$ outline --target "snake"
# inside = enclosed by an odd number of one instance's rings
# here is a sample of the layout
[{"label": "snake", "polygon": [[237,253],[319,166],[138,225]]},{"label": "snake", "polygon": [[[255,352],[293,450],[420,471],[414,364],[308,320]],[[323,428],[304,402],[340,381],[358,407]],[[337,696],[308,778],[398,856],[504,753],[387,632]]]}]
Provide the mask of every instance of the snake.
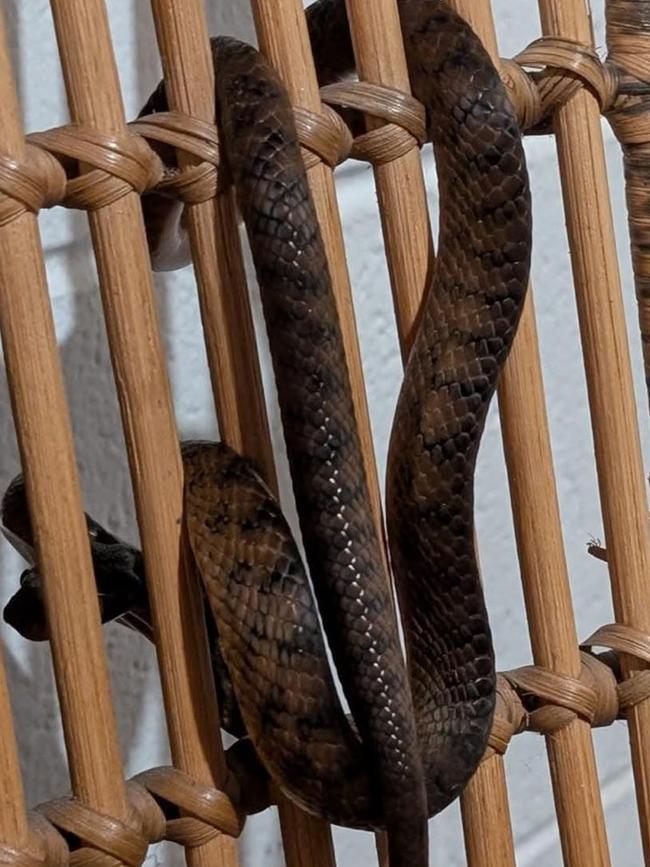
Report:
[{"label": "snake", "polygon": [[[277,500],[251,460],[218,442],[181,442],[184,477],[184,521],[205,600],[223,727],[248,744],[271,784],[306,811],[342,826],[387,832],[390,867],[424,867],[428,862],[428,821],[461,794],[484,755],[493,720],[496,692],[494,649],[477,560],[474,535],[474,476],[486,415],[518,327],[528,283],[532,241],[531,201],[522,138],[513,108],[496,69],[475,33],[443,0],[397,0],[412,92],[424,107],[437,170],[440,208],[438,249],[408,355],[388,446],[385,505],[390,574],[371,506],[332,281],[286,89],[270,64],[254,47],[225,36],[211,40],[216,76],[216,114],[224,153],[250,243],[262,300],[305,558]],[[143,554],[86,516],[103,622],[116,619],[151,636]],[[49,636],[23,478],[18,475],[4,494],[1,516],[5,534],[30,563],[3,616],[26,637],[41,641]],[[353,47],[343,0],[318,0],[306,13],[321,86],[354,71]],[[142,200],[153,265],[161,270],[184,263],[186,243],[182,205],[154,194]],[[162,82],[142,111],[150,114],[167,108]],[[344,699],[339,696],[328,647]]]}]

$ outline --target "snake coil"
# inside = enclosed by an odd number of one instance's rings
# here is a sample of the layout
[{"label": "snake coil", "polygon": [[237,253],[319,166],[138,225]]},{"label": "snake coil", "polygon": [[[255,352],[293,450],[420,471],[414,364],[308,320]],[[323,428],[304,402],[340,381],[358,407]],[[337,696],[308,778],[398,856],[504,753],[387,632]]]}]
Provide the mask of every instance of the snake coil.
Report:
[{"label": "snake coil", "polygon": [[[341,334],[323,245],[302,162],[291,107],[279,77],[253,48],[223,37],[212,41],[217,80],[217,112],[225,153],[237,190],[259,280],[310,581],[283,513],[250,462],[219,443],[183,443],[186,519],[190,543],[213,618],[213,649],[226,726],[238,734],[247,733],[264,767],[279,788],[306,809],[343,826],[388,830],[391,867],[427,865],[427,819],[459,795],[483,755],[494,712],[496,678],[490,631],[474,552],[473,485],[476,457],[490,401],[514,336],[527,288],[531,245],[530,197],[520,131],[498,74],[470,27],[439,0],[400,0],[399,6],[413,94],[424,104],[438,172],[440,204],[439,252],[406,367],[391,434],[387,476],[387,530],[409,664],[404,661],[380,545],[371,511]],[[145,629],[149,618],[140,553],[88,520],[104,620],[119,616],[136,628]],[[354,66],[343,0],[320,0],[306,12],[321,84],[341,76]],[[42,614],[38,615],[39,575],[31,568],[5,612],[6,619],[30,637],[47,637]],[[2,519],[19,547],[32,544],[21,479],[4,495]],[[175,205],[152,195],[143,201],[152,250]],[[319,612],[351,715],[344,714],[327,660]],[[159,87],[143,112],[165,109],[164,92]]]}]

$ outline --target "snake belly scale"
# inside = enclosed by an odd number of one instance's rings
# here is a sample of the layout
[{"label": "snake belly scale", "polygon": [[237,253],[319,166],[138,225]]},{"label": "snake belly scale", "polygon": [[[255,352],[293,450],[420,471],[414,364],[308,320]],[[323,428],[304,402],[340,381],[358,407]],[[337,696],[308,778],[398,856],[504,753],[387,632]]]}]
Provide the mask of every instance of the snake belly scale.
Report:
[{"label": "snake belly scale", "polygon": [[[390,439],[386,491],[387,533],[406,649],[406,664],[367,489],[339,323],[327,263],[285,89],[268,63],[253,48],[228,38],[213,39],[218,117],[225,154],[236,188],[258,276],[309,577],[281,509],[250,462],[219,443],[188,442],[182,445],[188,537],[214,622],[216,671],[252,744],[275,784],[301,806],[337,824],[388,831],[390,867],[423,867],[428,863],[427,820],[460,794],[484,754],[494,712],[496,680],[492,643],[474,548],[474,470],[487,410],[515,334],[527,287],[531,247],[530,196],[520,131],[498,74],[472,30],[440,0],[398,0],[413,94],[424,104],[437,167],[440,204],[439,251],[407,363]],[[320,0],[306,12],[321,84],[341,76],[354,66],[343,0]],[[34,569],[4,613],[26,635],[35,616]],[[30,542],[23,516],[24,494],[18,479],[4,496],[2,520],[15,537]],[[127,560],[132,581],[143,582],[135,551],[107,534],[115,547],[114,573]],[[161,220],[155,209],[175,207],[154,196],[143,202],[153,250]],[[344,714],[329,667],[320,615],[351,715]],[[105,620],[135,608],[136,591],[122,605],[113,603],[104,612]],[[159,87],[145,111],[165,109],[164,91]],[[96,525],[89,519],[96,572],[100,556]]]}]

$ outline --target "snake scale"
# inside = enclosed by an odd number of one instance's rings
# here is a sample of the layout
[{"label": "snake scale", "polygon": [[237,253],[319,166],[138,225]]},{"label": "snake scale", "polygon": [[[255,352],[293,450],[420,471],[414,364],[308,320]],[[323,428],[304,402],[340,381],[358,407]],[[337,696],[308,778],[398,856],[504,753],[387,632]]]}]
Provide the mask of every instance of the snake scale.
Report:
[{"label": "snake scale", "polygon": [[[377,531],[372,518],[341,335],[326,258],[302,162],[291,107],[277,75],[254,48],[223,37],[212,41],[217,80],[217,115],[228,165],[235,183],[259,281],[310,581],[283,513],[251,463],[220,443],[182,443],[187,532],[211,613],[212,649],[226,729],[248,736],[269,777],[291,799],[315,814],[345,826],[388,830],[390,867],[420,867],[428,863],[427,820],[459,795],[484,753],[494,711],[496,679],[491,637],[473,545],[474,469],[487,411],[516,330],[528,282],[531,242],[529,186],[520,135],[512,107],[491,61],[468,25],[439,0],[400,0],[399,7],[413,93],[424,104],[438,172],[440,204],[439,252],[406,367],[389,444],[386,505],[388,540],[406,647],[405,663]],[[119,617],[135,628],[150,630],[142,556],[87,518],[103,620]],[[320,0],[306,12],[321,85],[354,68],[343,0]],[[23,574],[20,589],[5,609],[5,618],[29,638],[47,637],[36,566]],[[9,537],[30,557],[32,541],[21,477],[16,478],[4,497],[2,519]],[[154,196],[144,201],[152,252],[169,217]],[[351,715],[343,711],[329,667],[320,615]],[[164,89],[159,86],[145,110],[165,110]]]}]

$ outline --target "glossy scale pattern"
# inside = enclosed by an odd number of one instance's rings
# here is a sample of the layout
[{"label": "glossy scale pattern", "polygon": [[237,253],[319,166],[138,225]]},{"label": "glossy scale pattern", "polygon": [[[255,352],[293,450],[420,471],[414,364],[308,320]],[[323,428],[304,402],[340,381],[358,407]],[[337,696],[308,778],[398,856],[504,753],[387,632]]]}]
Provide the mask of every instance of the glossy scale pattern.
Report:
[{"label": "glossy scale pattern", "polygon": [[[253,48],[225,37],[213,40],[219,123],[258,275],[311,585],[281,510],[251,464],[219,443],[183,443],[187,533],[213,616],[214,655],[226,723],[241,734],[242,722],[269,775],[290,798],[335,823],[388,830],[391,867],[423,867],[428,863],[426,819],[458,796],[482,757],[493,720],[496,680],[491,638],[474,549],[473,484],[476,457],[490,400],[514,337],[527,287],[531,246],[530,195],[520,132],[499,76],[473,32],[440,0],[399,0],[413,94],[425,105],[437,163],[441,209],[439,251],[406,369],[391,436],[387,484],[387,531],[407,650],[406,666],[370,506],[345,359],[327,263],[298,145],[291,106],[278,76]],[[321,84],[341,76],[354,66],[343,0],[319,0],[307,13]],[[152,195],[143,201],[153,250],[170,226],[180,228],[178,205]],[[11,616],[18,629],[39,633],[34,571],[12,602]],[[128,605],[112,598],[104,617],[135,610],[146,621],[146,595],[140,567],[130,569]],[[345,718],[329,669],[314,594],[352,718]],[[2,506],[5,525],[21,514],[16,485]],[[164,90],[159,87],[144,110],[165,110]],[[119,554],[121,542],[104,539],[103,557]],[[23,522],[15,520],[14,534],[25,537]]]}]

